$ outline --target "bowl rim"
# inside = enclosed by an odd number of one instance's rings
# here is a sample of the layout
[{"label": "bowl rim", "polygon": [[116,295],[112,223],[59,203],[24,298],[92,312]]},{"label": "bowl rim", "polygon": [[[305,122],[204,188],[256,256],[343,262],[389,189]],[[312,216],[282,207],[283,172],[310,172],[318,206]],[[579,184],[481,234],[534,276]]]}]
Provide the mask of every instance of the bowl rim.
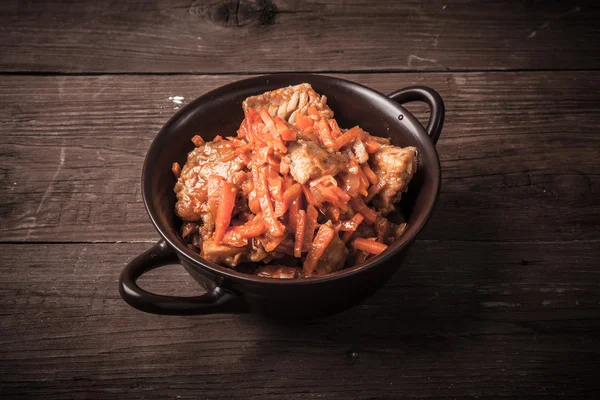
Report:
[{"label": "bowl rim", "polygon": [[[345,79],[322,74],[306,73],[281,73],[255,76],[235,81],[213,89],[199,96],[176,112],[161,128],[150,144],[143,163],[141,178],[141,191],[144,204],[151,221],[161,237],[177,255],[179,259],[183,257],[195,267],[206,269],[214,274],[239,282],[247,282],[263,285],[284,285],[300,286],[311,284],[325,283],[350,277],[390,261],[410,245],[429,220],[438,201],[441,185],[441,168],[438,154],[435,146],[422,124],[405,108],[394,100],[378,91],[361,84]],[[231,268],[225,267],[204,259],[186,247],[175,241],[162,229],[158,220],[159,212],[153,207],[148,198],[152,196],[148,188],[150,178],[148,171],[151,160],[150,155],[154,153],[159,139],[174,123],[208,99],[228,90],[235,89],[240,85],[256,82],[257,85],[263,85],[271,79],[290,79],[289,85],[293,85],[297,81],[303,82],[307,78],[316,76],[327,81],[336,81],[384,101],[396,108],[404,117],[399,123],[406,125],[408,123],[417,130],[417,135],[427,138],[423,142],[428,149],[435,157],[435,165],[428,165],[429,169],[434,167],[437,172],[434,176],[435,193],[422,216],[416,225],[409,225],[410,235],[404,235],[390,246],[390,251],[385,251],[359,266],[348,268],[321,276],[314,276],[298,279],[280,279],[266,278],[237,271]]]}]

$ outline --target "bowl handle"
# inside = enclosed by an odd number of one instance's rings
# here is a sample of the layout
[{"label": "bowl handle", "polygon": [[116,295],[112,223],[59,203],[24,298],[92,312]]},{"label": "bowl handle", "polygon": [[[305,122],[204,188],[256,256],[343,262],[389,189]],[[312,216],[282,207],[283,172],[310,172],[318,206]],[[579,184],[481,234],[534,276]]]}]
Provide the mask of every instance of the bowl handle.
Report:
[{"label": "bowl handle", "polygon": [[119,281],[119,289],[121,297],[132,307],[150,313],[172,315],[190,315],[231,312],[236,313],[246,312],[246,306],[240,297],[227,292],[217,286],[211,291],[200,296],[190,297],[167,296],[154,294],[146,291],[139,287],[136,282],[142,275],[154,269],[165,265],[179,263],[177,256],[162,238],[158,243],[128,263],[122,272]]},{"label": "bowl handle", "polygon": [[426,103],[430,110],[430,118],[426,130],[434,144],[436,144],[440,136],[443,125],[445,113],[444,103],[440,95],[434,90],[430,88],[422,86],[413,86],[398,90],[388,95],[392,99],[401,104],[416,101],[421,101]]}]

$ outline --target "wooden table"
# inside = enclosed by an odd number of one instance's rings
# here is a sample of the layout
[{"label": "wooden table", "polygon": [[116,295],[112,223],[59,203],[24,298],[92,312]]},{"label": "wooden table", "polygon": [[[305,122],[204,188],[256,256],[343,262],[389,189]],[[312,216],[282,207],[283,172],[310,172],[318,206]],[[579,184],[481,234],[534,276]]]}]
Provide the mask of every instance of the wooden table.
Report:
[{"label": "wooden table", "polygon": [[[595,2],[514,2],[428,1],[390,2],[277,0],[105,2],[71,1],[67,4],[11,0],[0,4],[0,398],[316,398],[348,399],[411,398],[591,397],[600,390],[600,50],[600,9]],[[137,312],[119,299],[117,279],[126,262],[158,240],[140,197],[140,172],[145,152],[157,131],[177,109],[208,90],[250,75],[288,71],[324,73],[360,82],[384,93],[418,83],[437,89],[446,101],[447,119],[438,147],[443,171],[442,193],[434,216],[413,247],[409,259],[386,287],[360,306],[327,319],[295,324],[268,322],[251,315],[214,315],[199,317],[163,317]],[[198,294],[199,288],[180,267],[172,266],[142,279],[143,286],[161,293]],[[424,107],[408,106],[424,121],[427,117]]]}]

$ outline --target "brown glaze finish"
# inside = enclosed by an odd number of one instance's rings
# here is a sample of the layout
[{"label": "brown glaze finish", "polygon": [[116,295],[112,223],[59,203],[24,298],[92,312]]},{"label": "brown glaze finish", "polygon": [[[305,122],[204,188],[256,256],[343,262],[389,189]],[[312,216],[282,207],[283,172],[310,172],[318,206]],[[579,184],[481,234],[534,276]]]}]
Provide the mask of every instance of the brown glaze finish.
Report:
[{"label": "brown glaze finish", "polygon": [[[406,88],[391,95],[397,102],[377,92],[352,82],[326,76],[305,74],[281,74],[256,77],[232,83],[205,94],[189,104],[172,117],[155,138],[145,159],[142,176],[142,191],[145,204],[151,219],[162,238],[155,246],[129,263],[122,273],[119,284],[121,296],[132,306],[144,311],[162,314],[202,314],[206,313],[255,311],[271,317],[289,319],[320,317],[343,310],[362,301],[385,283],[400,266],[408,248],[428,219],[436,202],[440,187],[440,165],[434,145],[442,129],[444,114],[443,101],[434,90],[423,87]],[[190,137],[199,134],[209,141],[217,135],[229,136],[234,134],[243,118],[241,103],[246,97],[282,87],[303,82],[309,82],[317,92],[326,95],[340,126],[349,127],[358,124],[373,135],[391,138],[393,144],[401,146],[415,146],[419,151],[418,170],[401,202],[401,207],[409,222],[409,227],[402,237],[381,254],[364,265],[347,269],[328,275],[306,279],[282,280],[263,278],[238,272],[202,259],[183,244],[179,236],[180,220],[175,213],[174,179],[170,166],[175,161],[184,164],[188,152],[194,148]],[[178,262],[208,291],[204,296],[188,298],[154,295],[138,287],[135,281],[144,273],[165,264]],[[398,102],[425,101],[431,109],[431,118],[427,130],[405,109]]]}]

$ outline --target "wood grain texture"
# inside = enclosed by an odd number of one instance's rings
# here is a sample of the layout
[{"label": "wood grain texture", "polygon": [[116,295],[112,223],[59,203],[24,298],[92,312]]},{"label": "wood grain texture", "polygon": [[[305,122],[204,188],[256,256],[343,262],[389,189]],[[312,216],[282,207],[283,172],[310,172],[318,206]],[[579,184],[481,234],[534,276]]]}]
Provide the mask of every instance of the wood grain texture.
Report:
[{"label": "wood grain texture", "polygon": [[[442,193],[433,219],[419,237],[431,240],[541,241],[597,239],[600,232],[600,131],[600,72],[505,72],[499,73],[353,74],[342,76],[386,93],[411,84],[424,84],[436,88],[446,100],[447,115],[443,133],[438,145],[443,174]],[[156,132],[179,107],[205,92],[244,76],[170,76],[26,77],[0,76],[0,121],[3,133],[0,137],[0,242],[50,241],[155,241],[157,236],[146,214],[140,195],[140,174],[144,155]],[[427,117],[423,107],[409,106],[424,122]]]},{"label": "wood grain texture", "polygon": [[600,55],[595,44],[600,31],[600,8],[596,1],[586,0],[575,3],[554,1],[501,2],[445,1],[378,1],[220,0],[202,0],[106,1],[102,2],[82,1],[50,2],[11,0],[0,4],[0,71],[90,72],[159,72],[234,73],[281,71],[362,71],[534,69],[591,69],[600,67]]},{"label": "wood grain texture", "polygon": [[[388,285],[362,305],[329,319],[298,323],[276,323],[248,315],[217,315],[198,317],[168,317],[145,314],[129,308],[117,295],[118,273],[126,261],[145,249],[149,244],[84,244],[0,245],[0,394],[4,398],[203,398],[307,398],[322,397],[340,399],[409,398],[487,398],[561,395],[582,398],[590,397],[598,390],[597,371],[600,366],[600,312],[599,271],[594,265],[600,254],[598,242],[506,244],[420,241],[416,243],[406,263]],[[198,294],[197,286],[180,267],[168,267],[143,278],[143,286],[159,293]]]}]

